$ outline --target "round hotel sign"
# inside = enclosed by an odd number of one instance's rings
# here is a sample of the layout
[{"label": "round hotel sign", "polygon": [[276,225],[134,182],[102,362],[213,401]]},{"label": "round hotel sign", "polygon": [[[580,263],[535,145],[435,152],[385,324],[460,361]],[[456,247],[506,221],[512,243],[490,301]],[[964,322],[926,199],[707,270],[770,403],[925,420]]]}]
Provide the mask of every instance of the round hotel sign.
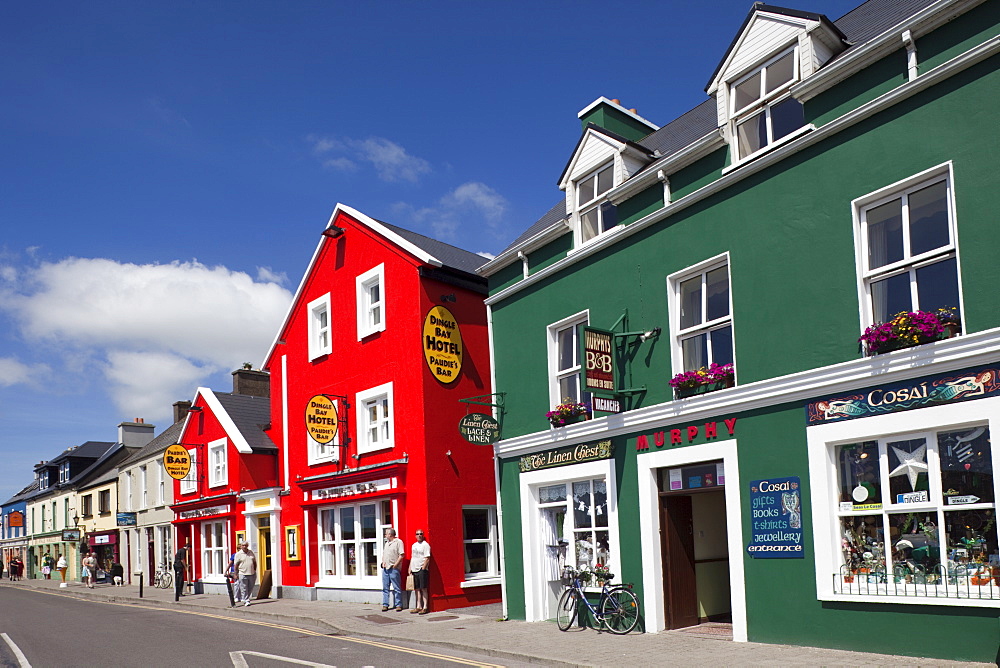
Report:
[{"label": "round hotel sign", "polygon": [[327,444],[335,439],[338,429],[339,423],[335,404],[333,400],[323,395],[316,395],[309,399],[306,409],[305,418],[307,431],[311,438],[321,444]]},{"label": "round hotel sign", "polygon": [[165,451],[163,457],[163,467],[171,478],[179,480],[188,476],[191,469],[191,462],[190,455],[186,448],[178,444],[174,444],[169,446]]},{"label": "round hotel sign", "polygon": [[429,311],[425,319],[423,330],[423,343],[425,359],[430,370],[436,379],[445,384],[449,384],[456,381],[461,371],[464,353],[461,334],[455,316],[444,306],[436,306]]},{"label": "round hotel sign", "polygon": [[500,426],[498,422],[490,416],[478,413],[474,413],[464,416],[460,421],[459,426],[459,430],[462,436],[470,443],[482,445],[489,445],[495,443],[500,437]]}]

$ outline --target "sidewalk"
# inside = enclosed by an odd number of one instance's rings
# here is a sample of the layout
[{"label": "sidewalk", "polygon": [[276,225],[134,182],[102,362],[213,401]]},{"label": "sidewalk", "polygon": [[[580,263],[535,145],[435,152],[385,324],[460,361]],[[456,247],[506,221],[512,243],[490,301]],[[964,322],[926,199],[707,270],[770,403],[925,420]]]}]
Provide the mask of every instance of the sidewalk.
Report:
[{"label": "sidewalk", "polygon": [[62,590],[57,580],[0,581],[0,586],[40,589],[90,599],[167,608],[195,609],[237,618],[277,622],[386,641],[416,642],[441,648],[479,652],[497,659],[552,666],[686,665],[853,666],[990,666],[994,665],[756,643],[737,643],[718,637],[700,636],[681,631],[620,636],[585,629],[561,633],[553,623],[530,623],[499,620],[498,606],[436,612],[423,616],[383,611],[376,605],[276,599],[253,601],[249,607],[230,608],[228,597],[214,594],[187,595],[174,603],[174,591],[144,587],[142,600],[137,586],[116,587],[102,584],[91,590],[78,582],[70,583]]}]

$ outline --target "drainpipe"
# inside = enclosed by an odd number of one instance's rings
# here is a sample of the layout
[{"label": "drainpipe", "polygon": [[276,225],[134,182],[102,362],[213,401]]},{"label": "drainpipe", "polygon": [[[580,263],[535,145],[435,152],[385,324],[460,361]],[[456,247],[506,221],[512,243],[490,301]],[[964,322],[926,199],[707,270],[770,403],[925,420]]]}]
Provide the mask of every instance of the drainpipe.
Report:
[{"label": "drainpipe", "polygon": [[910,30],[907,30],[902,33],[902,40],[906,48],[907,54],[907,65],[908,81],[912,82],[917,79],[919,73],[918,69],[917,50],[916,45]]}]

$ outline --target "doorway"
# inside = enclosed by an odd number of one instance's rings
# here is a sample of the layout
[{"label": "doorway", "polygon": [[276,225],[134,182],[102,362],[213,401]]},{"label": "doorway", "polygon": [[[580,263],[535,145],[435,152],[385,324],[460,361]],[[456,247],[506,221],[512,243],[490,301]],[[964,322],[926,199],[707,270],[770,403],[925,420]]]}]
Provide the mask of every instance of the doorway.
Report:
[{"label": "doorway", "polygon": [[729,554],[724,476],[719,474],[721,465],[714,462],[661,470],[661,480],[669,483],[660,487],[659,506],[661,534],[662,574],[665,629],[677,629],[691,627],[707,621],[731,622],[732,610],[729,571]]}]

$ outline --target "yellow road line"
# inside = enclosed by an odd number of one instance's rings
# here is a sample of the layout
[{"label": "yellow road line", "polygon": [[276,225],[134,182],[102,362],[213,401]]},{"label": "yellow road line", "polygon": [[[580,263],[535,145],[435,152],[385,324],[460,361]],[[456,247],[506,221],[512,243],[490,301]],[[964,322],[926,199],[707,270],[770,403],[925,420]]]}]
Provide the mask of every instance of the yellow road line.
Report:
[{"label": "yellow road line", "polygon": [[36,589],[23,589],[29,591],[50,595],[125,607],[145,609],[151,611],[162,611],[193,615],[260,626],[299,633],[312,636],[321,637],[367,645],[414,655],[483,668],[504,668],[499,664],[492,664],[414,649],[371,640],[337,635],[333,636],[328,633],[318,632],[296,627],[258,620],[242,619],[219,614],[188,610],[145,606],[140,604],[95,600],[88,597],[76,596],[68,592],[52,592]]}]

